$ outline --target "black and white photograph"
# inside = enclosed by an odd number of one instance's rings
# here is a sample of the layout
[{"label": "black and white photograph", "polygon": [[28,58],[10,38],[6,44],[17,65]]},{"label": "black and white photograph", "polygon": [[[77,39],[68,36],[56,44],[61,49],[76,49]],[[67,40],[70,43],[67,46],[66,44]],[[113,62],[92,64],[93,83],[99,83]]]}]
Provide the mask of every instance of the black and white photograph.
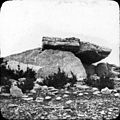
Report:
[{"label": "black and white photograph", "polygon": [[113,0],[10,0],[3,2],[0,11],[0,87],[0,111],[3,118],[9,120],[39,120],[43,119],[54,120],[61,120],[65,119],[70,120],[115,120],[120,119],[120,29],[120,15],[119,4]]}]

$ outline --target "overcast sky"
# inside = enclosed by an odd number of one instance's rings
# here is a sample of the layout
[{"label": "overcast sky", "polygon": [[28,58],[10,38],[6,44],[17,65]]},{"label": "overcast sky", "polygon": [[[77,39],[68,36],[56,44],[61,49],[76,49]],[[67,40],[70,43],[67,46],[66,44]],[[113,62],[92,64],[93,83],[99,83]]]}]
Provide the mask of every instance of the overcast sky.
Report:
[{"label": "overcast sky", "polygon": [[98,44],[99,45],[108,47],[112,49],[112,51],[110,55],[103,61],[107,62],[112,63],[119,65],[119,7],[117,3],[113,1],[101,0],[45,0],[25,0],[21,1],[17,0],[18,1],[13,1],[5,2],[2,6],[0,16],[0,24],[1,28],[0,29],[1,51],[1,56],[5,56],[10,55],[14,53],[19,53],[26,50],[31,49],[38,47],[41,47],[41,41],[43,36],[60,37],[64,38],[65,37],[77,37],[81,39],[81,41],[86,41]]}]

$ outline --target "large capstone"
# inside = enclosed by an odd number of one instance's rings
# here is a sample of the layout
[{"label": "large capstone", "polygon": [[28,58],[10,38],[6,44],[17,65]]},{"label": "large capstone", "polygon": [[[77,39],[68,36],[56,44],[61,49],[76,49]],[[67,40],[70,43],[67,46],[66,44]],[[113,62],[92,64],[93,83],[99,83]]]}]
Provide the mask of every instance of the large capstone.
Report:
[{"label": "large capstone", "polygon": [[82,64],[80,59],[76,57],[73,53],[64,51],[56,50],[48,49],[50,50],[45,50],[40,54],[39,55],[36,60],[37,63],[39,63],[39,66],[43,67],[39,69],[37,74],[37,78],[42,77],[40,78],[45,78],[49,76],[55,74],[53,73],[58,73],[59,67],[60,69],[60,70],[64,71],[67,76],[68,74],[68,77],[72,77],[72,72],[75,76],[76,75],[78,81],[81,80],[85,79],[86,77],[86,72]]},{"label": "large capstone", "polygon": [[87,42],[80,41],[80,39],[74,37],[62,39],[63,38],[49,37],[43,37],[42,42],[42,48],[43,50],[48,49],[61,50],[65,51],[69,51],[75,54],[82,62],[83,63],[87,64],[91,64],[99,61],[105,58],[110,54],[111,50],[111,49],[104,47],[99,46],[91,43]]}]

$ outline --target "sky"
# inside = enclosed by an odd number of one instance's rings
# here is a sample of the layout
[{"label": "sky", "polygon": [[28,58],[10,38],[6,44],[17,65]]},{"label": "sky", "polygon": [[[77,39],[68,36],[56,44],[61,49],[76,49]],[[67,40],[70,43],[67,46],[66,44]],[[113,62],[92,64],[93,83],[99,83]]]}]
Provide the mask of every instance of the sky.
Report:
[{"label": "sky", "polygon": [[99,0],[85,0],[87,1],[81,0],[13,0],[15,1],[10,1],[3,3],[0,14],[0,36],[1,56],[4,57],[15,53],[19,53],[26,50],[41,47],[42,43],[42,37],[44,36],[55,37],[63,37],[61,38],[70,37],[75,37],[80,38],[81,41],[86,41],[97,44],[101,46],[103,46],[111,48],[112,50],[111,54],[105,59],[104,58],[103,62],[108,62],[114,64],[119,65],[119,44],[120,46],[119,39],[119,6],[116,2],[112,1],[104,0],[97,1]]}]

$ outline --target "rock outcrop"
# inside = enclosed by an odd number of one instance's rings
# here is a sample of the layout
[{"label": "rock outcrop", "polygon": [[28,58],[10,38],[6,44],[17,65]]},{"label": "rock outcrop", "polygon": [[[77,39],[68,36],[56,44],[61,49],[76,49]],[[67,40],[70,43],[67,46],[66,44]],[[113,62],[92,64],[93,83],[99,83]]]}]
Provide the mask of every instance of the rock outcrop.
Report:
[{"label": "rock outcrop", "polygon": [[38,62],[39,60],[39,66],[41,66],[43,67],[38,70],[37,78],[41,77],[44,78],[55,73],[58,73],[58,68],[59,68],[66,73],[67,76],[68,74],[68,77],[72,77],[71,72],[75,75],[76,75],[77,79],[80,80],[84,80],[82,79],[86,78],[86,72],[79,58],[76,57],[73,53],[64,51],[56,50],[48,49],[50,50],[44,50],[39,56],[37,60]]},{"label": "rock outcrop", "polygon": [[57,50],[70,51],[76,55],[82,62],[83,63],[89,64],[97,62],[105,58],[110,54],[111,50],[111,49],[103,47],[101,47],[97,45],[92,44],[88,42],[84,42],[80,41],[80,39],[74,37],[62,39],[61,38],[49,37],[43,37],[42,42],[43,43],[42,48],[43,50],[48,49],[52,49],[56,50],[57,48]]}]

